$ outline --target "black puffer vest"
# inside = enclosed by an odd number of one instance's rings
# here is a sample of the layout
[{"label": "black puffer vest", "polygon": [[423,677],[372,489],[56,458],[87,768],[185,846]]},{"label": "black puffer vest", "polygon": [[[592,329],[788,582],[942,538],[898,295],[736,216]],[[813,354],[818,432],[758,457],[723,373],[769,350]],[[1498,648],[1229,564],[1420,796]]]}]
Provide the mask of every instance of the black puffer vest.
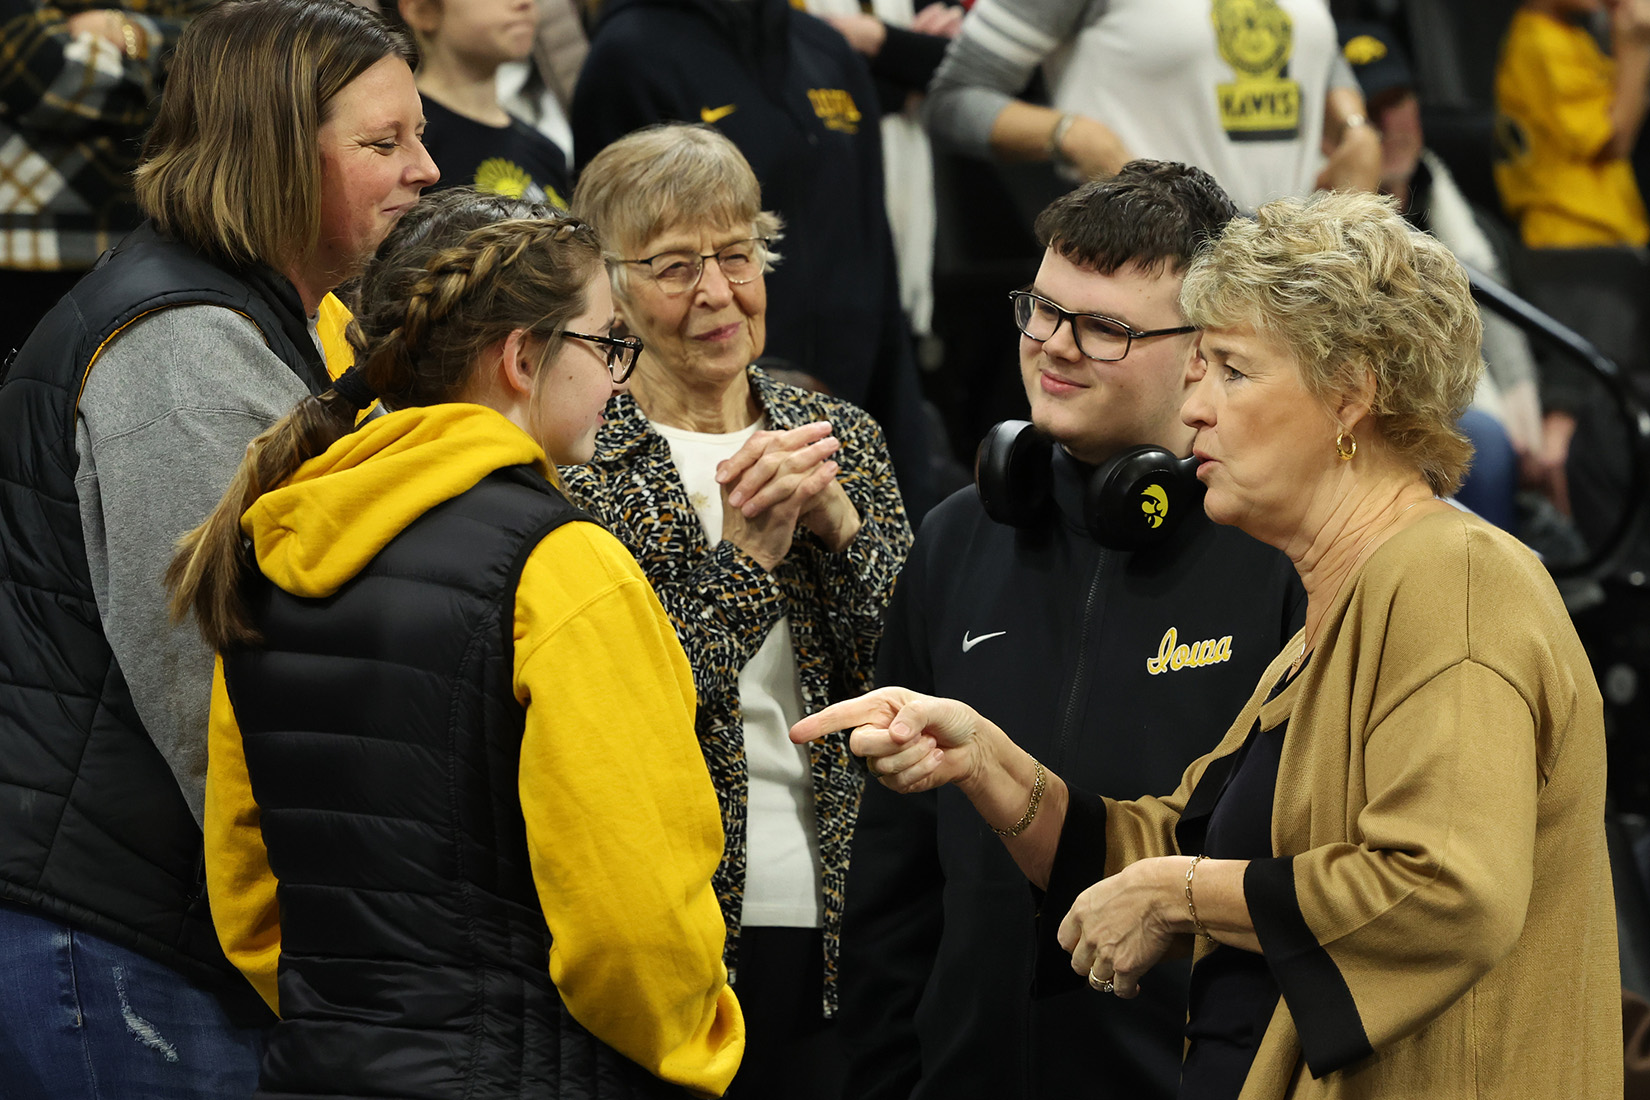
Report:
[{"label": "black puffer vest", "polygon": [[260,580],[250,597],[263,644],[224,655],[227,686],[239,723],[271,868],[279,882],[282,946],[278,983],[281,1014],[265,1055],[260,1097],[528,1098],[682,1096],[592,1037],[567,1014],[548,974],[549,937],[530,867],[517,785],[525,712],[512,691],[514,598],[526,558],[550,530],[582,516],[538,474],[520,467],[498,471],[409,524],[353,579],[328,599],[301,599]]},{"label": "black puffer vest", "polygon": [[0,383],[0,686],[0,898],[49,914],[156,959],[203,983],[235,979],[230,987],[251,993],[225,961],[211,925],[202,885],[202,835],[170,769],[147,735],[103,633],[89,575],[76,490],[76,407],[84,380],[104,343],[140,315],[172,306],[210,303],[238,311],[258,325],[270,347],[312,390],[325,385],[325,374],[291,284],[268,270],[229,272],[143,227],[110,252],[37,326]]}]

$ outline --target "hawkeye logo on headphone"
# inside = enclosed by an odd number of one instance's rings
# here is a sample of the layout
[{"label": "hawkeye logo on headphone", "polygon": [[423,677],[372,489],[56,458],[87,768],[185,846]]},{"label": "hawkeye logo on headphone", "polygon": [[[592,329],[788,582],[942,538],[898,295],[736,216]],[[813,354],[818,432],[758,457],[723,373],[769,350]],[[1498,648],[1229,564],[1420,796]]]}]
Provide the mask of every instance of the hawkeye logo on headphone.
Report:
[{"label": "hawkeye logo on headphone", "polygon": [[1141,504],[1141,510],[1145,515],[1148,526],[1154,529],[1160,527],[1167,518],[1169,504],[1168,495],[1162,487],[1154,483],[1146,487],[1141,493],[1144,499]]},{"label": "hawkeye logo on headphone", "polygon": [[1147,660],[1146,665],[1148,673],[1154,676],[1169,671],[1227,662],[1231,657],[1232,636],[1228,635],[1217,639],[1209,639],[1188,644],[1179,644],[1177,630],[1171,626],[1162,637],[1156,657]]}]

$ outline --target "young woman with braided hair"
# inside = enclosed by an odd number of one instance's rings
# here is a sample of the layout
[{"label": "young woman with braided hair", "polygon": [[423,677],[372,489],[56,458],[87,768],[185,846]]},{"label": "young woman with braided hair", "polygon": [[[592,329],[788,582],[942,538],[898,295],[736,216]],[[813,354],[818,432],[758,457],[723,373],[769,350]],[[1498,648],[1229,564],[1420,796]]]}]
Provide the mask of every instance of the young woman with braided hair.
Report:
[{"label": "young woman with braided hair", "polygon": [[[715,797],[693,733],[692,674],[663,610],[629,553],[561,494],[554,463],[588,461],[604,403],[625,381],[640,345],[611,337],[613,307],[598,240],[588,225],[558,216],[501,220],[462,194],[410,215],[367,270],[351,335],[359,365],[255,441],[216,513],[183,540],[168,576],[178,616],[192,611],[220,658],[214,685],[206,815],[208,891],[225,951],[280,1015],[264,1060],[260,1095],[520,1098],[721,1095],[743,1054],[743,1023],[721,959],[725,931],[710,880],[724,844]],[[358,411],[377,397],[388,412],[356,423]]]}]

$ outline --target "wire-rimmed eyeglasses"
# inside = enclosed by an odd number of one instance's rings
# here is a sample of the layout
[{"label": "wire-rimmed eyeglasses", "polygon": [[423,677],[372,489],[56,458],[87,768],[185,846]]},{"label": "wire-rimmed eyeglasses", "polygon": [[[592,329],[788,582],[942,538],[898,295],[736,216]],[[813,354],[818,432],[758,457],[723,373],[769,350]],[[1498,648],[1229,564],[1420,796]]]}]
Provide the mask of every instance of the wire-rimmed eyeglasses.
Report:
[{"label": "wire-rimmed eyeglasses", "polygon": [[1062,323],[1069,323],[1078,349],[1086,358],[1107,362],[1122,360],[1127,356],[1133,341],[1160,336],[1189,334],[1198,331],[1197,326],[1185,326],[1139,331],[1119,320],[1098,314],[1069,311],[1046,298],[1029,290],[1018,290],[1010,294],[1017,328],[1025,335],[1040,342],[1052,339]]},{"label": "wire-rimmed eyeglasses", "polygon": [[693,289],[701,279],[706,261],[714,258],[724,278],[732,285],[743,285],[751,282],[761,274],[766,262],[768,240],[759,236],[733,242],[710,254],[698,254],[688,251],[670,251],[639,259],[623,259],[623,263],[646,266],[654,281],[666,295],[677,295]]},{"label": "wire-rimmed eyeglasses", "polygon": [[604,347],[607,368],[614,383],[622,384],[629,378],[644,347],[639,339],[615,337],[610,335],[591,335],[568,330],[560,330],[557,335],[588,341]]}]

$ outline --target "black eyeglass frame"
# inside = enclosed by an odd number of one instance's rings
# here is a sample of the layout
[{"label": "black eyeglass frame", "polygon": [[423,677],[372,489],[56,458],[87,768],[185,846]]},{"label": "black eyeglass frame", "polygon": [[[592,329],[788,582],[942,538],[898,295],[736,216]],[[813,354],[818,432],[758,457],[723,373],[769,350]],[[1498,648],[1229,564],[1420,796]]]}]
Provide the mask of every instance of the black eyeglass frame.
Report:
[{"label": "black eyeglass frame", "polygon": [[[1187,334],[1199,331],[1199,326],[1181,326],[1151,330],[1136,330],[1123,321],[1101,314],[1067,310],[1051,300],[1033,291],[1023,289],[1010,292],[1009,298],[1013,304],[1016,328],[1024,335],[1041,343],[1051,339],[1058,333],[1061,324],[1069,324],[1079,353],[1092,360],[1102,362],[1116,362],[1126,358],[1136,340],[1162,336]],[[1123,352],[1116,356],[1099,356],[1091,354],[1084,346],[1074,320],[1079,317],[1087,317],[1115,326],[1126,336]],[[1022,299],[1039,302],[1045,305],[1057,314],[1056,324],[1046,337],[1039,338],[1028,332],[1020,318],[1020,303]],[[1027,310],[1027,322],[1031,318]]]},{"label": "black eyeglass frame", "polygon": [[[658,283],[658,275],[650,269],[652,262],[662,256],[677,254],[691,256],[697,260],[697,269],[691,282],[678,291],[664,291],[669,295],[673,296],[689,292],[694,289],[702,278],[706,261],[715,258],[724,277],[730,285],[748,285],[764,272],[767,262],[765,254],[770,245],[769,237],[753,236],[733,241],[709,254],[696,254],[680,249],[666,250],[648,257],[637,259],[620,258],[620,263],[649,266],[649,275]],[[736,280],[728,276],[722,265],[721,254],[737,246],[749,244],[753,242],[761,248],[764,255],[758,259],[756,273],[744,280]]]},{"label": "black eyeglass frame", "polygon": [[606,363],[609,374],[615,384],[624,384],[633,372],[640,354],[644,349],[644,344],[639,339],[579,333],[571,330],[559,330],[556,335],[584,340],[606,347]]}]

